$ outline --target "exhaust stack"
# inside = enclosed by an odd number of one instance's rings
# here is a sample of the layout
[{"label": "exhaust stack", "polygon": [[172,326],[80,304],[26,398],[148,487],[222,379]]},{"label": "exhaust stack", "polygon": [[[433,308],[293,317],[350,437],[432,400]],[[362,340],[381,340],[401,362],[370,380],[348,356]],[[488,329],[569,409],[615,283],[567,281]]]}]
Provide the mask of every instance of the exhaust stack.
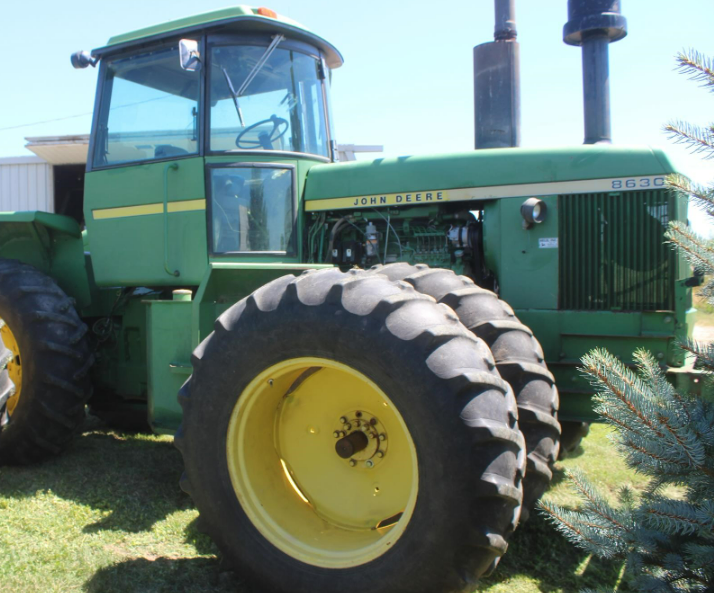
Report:
[{"label": "exhaust stack", "polygon": [[618,41],[627,35],[627,23],[620,11],[620,0],[568,0],[568,21],[563,28],[563,39],[566,44],[582,47],[585,144],[611,143],[611,129],[608,44]]},{"label": "exhaust stack", "polygon": [[475,149],[514,147],[520,145],[520,82],[519,47],[515,19],[515,0],[495,0],[495,23],[494,41],[478,45],[474,49],[475,140]]}]

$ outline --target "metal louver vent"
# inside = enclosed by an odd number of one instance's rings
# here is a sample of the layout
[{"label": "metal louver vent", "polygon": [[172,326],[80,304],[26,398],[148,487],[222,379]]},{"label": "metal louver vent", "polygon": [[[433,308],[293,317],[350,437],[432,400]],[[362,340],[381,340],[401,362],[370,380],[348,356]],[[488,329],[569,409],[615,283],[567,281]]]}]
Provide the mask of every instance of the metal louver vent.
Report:
[{"label": "metal louver vent", "polygon": [[602,193],[559,196],[559,308],[574,310],[619,310],[624,311],[669,310],[674,309],[674,280],[676,268],[676,255],[670,247],[664,243],[664,235],[668,222],[675,217],[675,198],[666,190],[624,192],[620,194]]}]

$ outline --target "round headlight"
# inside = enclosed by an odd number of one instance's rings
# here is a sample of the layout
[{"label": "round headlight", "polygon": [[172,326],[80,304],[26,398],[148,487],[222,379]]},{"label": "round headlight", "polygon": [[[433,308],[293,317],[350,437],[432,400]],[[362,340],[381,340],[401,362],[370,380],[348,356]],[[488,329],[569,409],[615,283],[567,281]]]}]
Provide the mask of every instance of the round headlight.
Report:
[{"label": "round headlight", "polygon": [[537,198],[533,197],[526,200],[521,207],[521,214],[526,224],[530,226],[536,223],[540,223],[545,220],[547,209],[546,203]]}]

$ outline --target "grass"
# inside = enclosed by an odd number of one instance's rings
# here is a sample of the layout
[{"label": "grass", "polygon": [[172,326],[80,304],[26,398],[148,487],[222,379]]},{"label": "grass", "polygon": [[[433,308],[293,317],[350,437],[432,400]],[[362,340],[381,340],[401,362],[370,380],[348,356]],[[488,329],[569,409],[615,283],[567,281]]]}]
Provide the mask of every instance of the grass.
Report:
[{"label": "grass", "polygon": [[[4,593],[56,592],[123,593],[220,593],[247,590],[236,575],[220,572],[214,544],[196,529],[197,511],[178,485],[183,463],[168,437],[131,434],[110,430],[93,420],[65,455],[41,465],[27,468],[0,467],[0,590]],[[585,587],[614,586],[620,579],[621,566],[596,560],[571,546],[537,514],[513,536],[509,551],[493,575],[483,580],[476,591],[483,593],[573,592]],[[557,465],[554,483],[547,497],[569,507],[578,503],[562,473],[565,467],[582,467],[603,492],[613,497],[623,483],[641,491],[646,480],[625,467],[607,438],[608,428],[596,425],[577,454]]]}]

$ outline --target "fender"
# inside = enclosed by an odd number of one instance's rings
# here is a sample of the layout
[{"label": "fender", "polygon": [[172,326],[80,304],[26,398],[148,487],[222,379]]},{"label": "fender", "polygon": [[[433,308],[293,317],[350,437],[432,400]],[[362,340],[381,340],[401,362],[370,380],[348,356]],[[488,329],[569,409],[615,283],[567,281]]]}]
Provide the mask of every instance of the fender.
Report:
[{"label": "fender", "polygon": [[15,259],[31,265],[53,278],[70,297],[74,298],[79,309],[87,306],[91,303],[89,272],[91,268],[88,254],[85,255],[82,233],[78,223],[72,218],[58,214],[36,211],[27,212],[10,212],[0,213],[0,258]]}]

